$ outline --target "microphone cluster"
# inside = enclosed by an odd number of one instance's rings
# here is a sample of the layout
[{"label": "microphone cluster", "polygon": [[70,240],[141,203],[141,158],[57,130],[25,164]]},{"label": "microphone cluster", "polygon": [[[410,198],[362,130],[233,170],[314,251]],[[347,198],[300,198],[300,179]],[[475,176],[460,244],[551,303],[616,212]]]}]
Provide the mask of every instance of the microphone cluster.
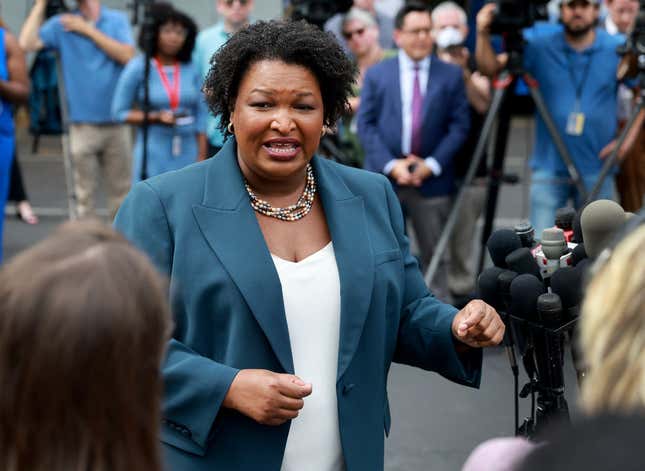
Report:
[{"label": "microphone cluster", "polygon": [[[507,336],[505,342],[514,374],[518,375],[514,350],[517,346],[530,382],[523,390],[521,397],[537,393],[538,415],[539,419],[568,418],[568,407],[564,398],[564,376],[563,371],[565,334],[575,335],[575,326],[583,296],[585,275],[589,265],[611,241],[613,236],[629,216],[616,202],[601,199],[588,205],[579,213],[569,207],[557,211],[555,226],[544,230],[539,241],[535,240],[534,230],[529,223],[518,224],[514,229],[501,229],[494,232],[486,244],[494,266],[486,269],[478,277],[479,296],[499,311],[507,324]],[[584,374],[584,368],[575,341],[571,341],[573,362],[579,381]],[[534,433],[537,422],[534,417],[525,421],[523,433],[529,436]]]}]

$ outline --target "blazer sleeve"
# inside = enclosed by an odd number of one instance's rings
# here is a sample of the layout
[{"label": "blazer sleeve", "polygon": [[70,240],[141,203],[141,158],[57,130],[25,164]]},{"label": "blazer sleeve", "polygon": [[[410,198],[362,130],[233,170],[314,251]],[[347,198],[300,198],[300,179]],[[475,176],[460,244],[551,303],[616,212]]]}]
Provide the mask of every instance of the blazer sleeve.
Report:
[{"label": "blazer sleeve", "polygon": [[382,132],[379,128],[380,115],[383,111],[383,95],[379,86],[376,70],[372,68],[367,71],[361,91],[361,100],[357,116],[358,135],[365,152],[365,169],[380,173],[382,173],[386,164],[397,157],[391,153],[382,138]]},{"label": "blazer sleeve", "polygon": [[457,309],[438,300],[427,289],[416,260],[410,253],[408,240],[404,232],[404,221],[400,204],[389,182],[384,181],[385,190],[391,223],[404,259],[404,286],[403,307],[400,317],[396,346],[393,361],[433,371],[454,382],[473,387],[479,387],[481,377],[482,349],[471,349],[467,354],[458,354],[455,348],[455,341],[452,334],[452,322],[457,312]]},{"label": "blazer sleeve", "polygon": [[[165,391],[162,407],[163,416],[162,439],[171,444],[200,455],[205,455],[210,431],[224,399],[232,382],[239,370],[217,362],[196,353],[174,337],[168,344],[167,355],[162,369]],[[141,182],[134,187],[123,203],[116,217],[114,227],[136,246],[147,254],[162,274],[170,278],[173,261],[173,239],[165,209],[160,198],[148,182]],[[181,325],[185,316],[178,308],[174,313],[176,325]]]},{"label": "blazer sleeve", "polygon": [[468,135],[470,124],[470,112],[464,82],[460,69],[454,68],[454,77],[452,89],[450,95],[452,98],[451,102],[447,109],[446,118],[448,122],[448,131],[432,154],[443,169],[451,164],[453,158],[462,147]]}]

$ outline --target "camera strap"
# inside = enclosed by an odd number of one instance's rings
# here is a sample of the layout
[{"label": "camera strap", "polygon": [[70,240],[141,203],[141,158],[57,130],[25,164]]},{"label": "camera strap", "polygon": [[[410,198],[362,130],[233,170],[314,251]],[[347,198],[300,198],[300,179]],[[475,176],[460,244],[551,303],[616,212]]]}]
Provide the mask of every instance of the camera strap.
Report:
[{"label": "camera strap", "polygon": [[171,84],[163,66],[157,58],[154,58],[153,60],[160,77],[163,86],[168,96],[171,110],[175,111],[179,107],[180,97],[180,68],[179,63],[177,60],[173,67],[173,82]]}]

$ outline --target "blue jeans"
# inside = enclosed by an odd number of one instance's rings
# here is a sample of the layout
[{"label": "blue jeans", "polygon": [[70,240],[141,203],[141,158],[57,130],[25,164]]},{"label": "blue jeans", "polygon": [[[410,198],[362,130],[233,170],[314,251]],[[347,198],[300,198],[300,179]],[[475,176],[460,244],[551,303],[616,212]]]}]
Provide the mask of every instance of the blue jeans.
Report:
[{"label": "blue jeans", "polygon": [[[541,238],[542,231],[546,228],[553,227],[555,222],[555,216],[557,209],[565,207],[571,199],[575,208],[579,208],[584,202],[580,199],[577,189],[569,177],[563,177],[555,175],[547,171],[537,170],[533,171],[530,191],[531,207],[530,219],[535,231],[536,238]],[[615,191],[614,176],[610,174],[605,179],[597,198],[615,200]],[[598,174],[582,176],[585,187],[589,192],[598,180]]]}]

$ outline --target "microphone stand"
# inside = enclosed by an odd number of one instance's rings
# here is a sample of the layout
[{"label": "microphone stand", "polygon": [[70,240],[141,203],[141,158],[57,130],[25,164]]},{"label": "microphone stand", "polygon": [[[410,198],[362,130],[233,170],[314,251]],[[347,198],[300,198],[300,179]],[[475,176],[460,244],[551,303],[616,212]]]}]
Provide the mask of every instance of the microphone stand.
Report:
[{"label": "microphone stand", "polygon": [[152,27],[154,24],[150,9],[156,0],[135,0],[130,6],[133,10],[133,25],[137,25],[139,21],[139,17],[140,9],[143,8],[143,22],[141,26],[143,28],[144,76],[143,82],[144,90],[144,94],[142,106],[143,115],[142,132],[142,165],[140,171],[140,180],[145,180],[148,176],[147,172],[148,152],[148,140],[150,121],[149,117],[150,113],[150,84],[149,86],[151,68],[150,66],[152,49],[154,49]]}]

